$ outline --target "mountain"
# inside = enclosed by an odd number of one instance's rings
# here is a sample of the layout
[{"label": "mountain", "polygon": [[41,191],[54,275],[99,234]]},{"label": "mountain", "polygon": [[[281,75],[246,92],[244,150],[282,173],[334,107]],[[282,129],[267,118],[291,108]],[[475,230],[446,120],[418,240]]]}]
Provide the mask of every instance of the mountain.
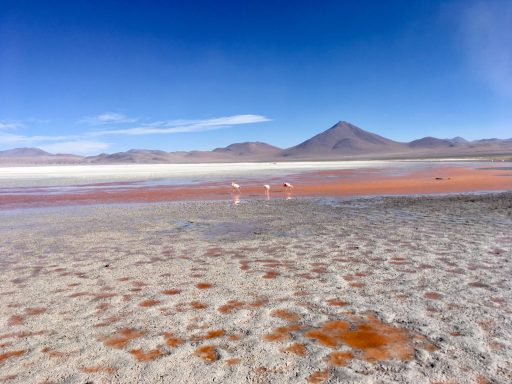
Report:
[{"label": "mountain", "polygon": [[31,148],[26,147],[22,148],[16,148],[8,150],[0,151],[0,157],[30,157],[47,156],[51,156],[53,155],[49,153],[38,148]]},{"label": "mountain", "polygon": [[424,137],[424,138],[412,141],[408,143],[408,146],[412,148],[427,148],[431,149],[438,148],[446,148],[455,146],[455,143],[453,141],[446,139],[440,139],[432,137]]},{"label": "mountain", "polygon": [[242,143],[235,143],[223,148],[217,148],[212,151],[214,152],[228,154],[239,156],[245,156],[268,155],[274,155],[280,152],[281,150],[280,148],[261,142],[244,142]]},{"label": "mountain", "polygon": [[470,142],[462,137],[458,136],[448,140],[452,142],[452,143],[459,144],[468,144],[466,143]]},{"label": "mountain", "polygon": [[305,157],[309,158],[322,157],[328,157],[328,158],[351,155],[372,154],[390,152],[399,152],[403,150],[404,144],[383,137],[363,130],[345,121],[340,121],[329,129],[293,147],[284,150],[283,157]]},{"label": "mountain", "polygon": [[27,164],[35,165],[44,164],[126,164],[189,163],[259,161],[337,160],[392,159],[402,159],[502,155],[510,156],[512,152],[512,139],[487,139],[468,141],[461,137],[450,139],[441,139],[433,137],[426,137],[406,143],[394,141],[364,130],[344,121],[340,121],[330,128],[293,147],[283,149],[261,142],[250,142],[236,143],[209,151],[187,151],[168,152],[159,150],[133,149],[123,152],[85,157],[58,154],[54,155],[37,148],[22,148],[0,151],[0,164],[14,165]]},{"label": "mountain", "polygon": [[81,156],[66,154],[52,154],[38,148],[26,148],[18,148],[0,151],[0,165],[24,165],[22,164],[31,165],[54,164],[76,164],[82,160]]}]

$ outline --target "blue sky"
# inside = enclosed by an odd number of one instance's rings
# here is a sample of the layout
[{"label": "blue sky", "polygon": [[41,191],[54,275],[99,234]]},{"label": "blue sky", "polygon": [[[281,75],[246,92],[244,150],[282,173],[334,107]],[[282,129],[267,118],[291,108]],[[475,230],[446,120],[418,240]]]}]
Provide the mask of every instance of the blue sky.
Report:
[{"label": "blue sky", "polygon": [[440,137],[464,136],[469,139],[488,137],[512,138],[512,2],[506,0],[422,1],[187,1],[48,1],[0,0],[0,149],[34,145],[50,151],[90,154],[140,148],[171,150],[210,149],[235,142],[259,140],[283,147],[291,146],[343,120],[392,139],[404,141],[430,135]]}]

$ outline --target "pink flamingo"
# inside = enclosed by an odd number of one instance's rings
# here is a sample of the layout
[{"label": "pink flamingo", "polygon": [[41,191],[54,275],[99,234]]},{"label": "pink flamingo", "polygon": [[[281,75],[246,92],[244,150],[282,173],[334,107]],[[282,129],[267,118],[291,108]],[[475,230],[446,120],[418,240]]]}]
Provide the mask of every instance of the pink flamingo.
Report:
[{"label": "pink flamingo", "polygon": [[283,187],[284,187],[286,191],[291,191],[289,190],[293,189],[293,185],[287,182],[286,181],[283,185]]},{"label": "pink flamingo", "polygon": [[240,192],[241,187],[240,186],[240,185],[233,182],[231,184],[233,191]]}]

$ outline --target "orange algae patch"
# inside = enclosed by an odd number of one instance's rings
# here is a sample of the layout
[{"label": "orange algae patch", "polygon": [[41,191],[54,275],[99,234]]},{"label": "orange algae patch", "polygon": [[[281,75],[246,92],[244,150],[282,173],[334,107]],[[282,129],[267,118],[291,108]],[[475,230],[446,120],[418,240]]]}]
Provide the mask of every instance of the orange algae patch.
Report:
[{"label": "orange algae patch", "polygon": [[293,325],[282,327],[278,327],[274,329],[274,332],[279,334],[283,334],[287,333],[301,330],[303,328],[301,325],[297,324],[293,324]]},{"label": "orange algae patch", "polygon": [[23,331],[21,332],[16,332],[0,335],[0,339],[11,338],[15,337],[18,338],[22,338],[34,336],[42,335],[46,333],[45,331],[31,332]]},{"label": "orange algae patch", "polygon": [[26,308],[25,311],[26,315],[29,316],[33,316],[41,314],[45,312],[48,309],[40,307],[36,307],[34,308]]},{"label": "orange algae patch", "polygon": [[206,335],[198,336],[193,337],[192,341],[206,340],[224,336],[226,334],[224,330],[223,329],[220,329],[216,330],[212,330],[208,331]]},{"label": "orange algae patch", "polygon": [[271,316],[279,318],[290,322],[299,320],[299,316],[295,313],[280,309],[276,309],[271,312]]},{"label": "orange algae patch", "polygon": [[263,277],[263,278],[268,279],[273,279],[280,275],[279,274],[279,273],[275,271],[267,271]]},{"label": "orange algae patch", "polygon": [[346,321],[336,320],[325,323],[320,329],[316,329],[308,331],[303,335],[309,338],[316,339],[319,343],[323,345],[331,348],[335,348],[339,343],[343,341],[343,336],[345,332],[349,329],[349,325]]},{"label": "orange algae patch", "polygon": [[182,344],[183,342],[183,340],[177,337],[172,333],[168,332],[167,332],[165,333],[164,334],[164,338],[167,346],[173,347],[177,347],[177,346]]},{"label": "orange algae patch", "polygon": [[0,363],[8,359],[13,357],[17,357],[22,355],[26,353],[26,350],[13,350],[15,351],[11,351],[5,352],[0,354]]},{"label": "orange algae patch", "polygon": [[104,366],[96,365],[98,366],[85,367],[81,368],[81,371],[85,373],[105,373],[109,375],[112,375],[116,370],[115,368]]},{"label": "orange algae patch", "polygon": [[163,294],[168,295],[176,295],[181,293],[181,290],[177,289],[170,289],[162,291]]},{"label": "orange algae patch", "polygon": [[207,308],[207,305],[198,301],[192,301],[190,304],[193,309],[203,309]]},{"label": "orange algae patch", "polygon": [[105,345],[115,348],[121,349],[125,347],[131,340],[142,337],[145,334],[132,328],[122,328],[114,335],[105,339],[104,341]]},{"label": "orange algae patch", "polygon": [[206,336],[203,337],[203,339],[210,339],[220,337],[225,335],[225,331],[222,329],[218,329],[220,330],[212,330],[207,332]]},{"label": "orange algae patch", "polygon": [[13,315],[9,317],[8,322],[9,325],[22,325],[25,319],[24,316],[20,315]]},{"label": "orange algae patch", "polygon": [[194,351],[194,355],[200,358],[204,361],[208,363],[211,363],[218,360],[219,356],[214,346],[210,345],[205,345],[198,348]]},{"label": "orange algae patch", "polygon": [[133,349],[128,352],[133,355],[138,361],[143,362],[155,360],[157,358],[163,355],[162,351],[159,348],[155,349],[145,352],[141,349],[140,348],[136,349]]},{"label": "orange algae patch", "polygon": [[41,352],[46,353],[50,356],[53,357],[57,358],[62,357],[66,354],[61,352],[60,352],[49,349],[51,348],[45,347],[41,349]]},{"label": "orange algae patch", "polygon": [[139,304],[140,307],[150,307],[154,306],[161,303],[160,302],[160,301],[152,299],[147,299],[149,300],[145,300],[140,303]]},{"label": "orange algae patch", "polygon": [[201,289],[208,289],[212,287],[213,285],[211,283],[207,283],[204,282],[196,284],[196,288]]},{"label": "orange algae patch", "polygon": [[387,325],[372,316],[368,316],[367,320],[358,322],[351,327],[348,322],[338,320],[325,323],[320,329],[311,330],[305,333],[305,337],[315,339],[321,344],[330,348],[334,348],[343,343],[360,352],[360,358],[369,362],[384,360],[390,360],[395,358],[401,360],[408,360],[412,358],[414,350],[410,343],[411,339],[406,330]]},{"label": "orange algae patch", "polygon": [[328,355],[327,360],[330,365],[337,366],[345,366],[348,360],[350,360],[353,356],[352,352],[348,351],[346,352],[333,352]]},{"label": "orange algae patch", "polygon": [[299,343],[294,343],[281,351],[285,352],[289,352],[299,356],[304,356],[306,352],[306,349],[305,344]]},{"label": "orange algae patch", "polygon": [[254,308],[258,308],[268,303],[268,300],[263,298],[258,298],[254,300],[253,301],[248,303],[250,307]]},{"label": "orange algae patch", "polygon": [[346,306],[350,303],[334,298],[326,301],[329,305],[334,306],[338,306],[343,307],[341,306]]},{"label": "orange algae patch", "polygon": [[239,364],[240,363],[240,359],[236,358],[230,358],[225,361],[226,365],[230,365],[230,366]]},{"label": "orange algae patch", "polygon": [[218,308],[218,312],[225,314],[233,312],[234,310],[239,308],[243,306],[245,303],[241,301],[235,300],[230,300]]},{"label": "orange algae patch", "polygon": [[318,371],[313,373],[309,376],[306,379],[308,383],[313,384],[320,384],[327,380],[329,376],[329,371],[327,370],[321,370],[323,371]]},{"label": "orange algae patch", "polygon": [[428,292],[424,294],[424,297],[428,299],[435,300],[440,300],[442,297],[442,295],[436,292]]},{"label": "orange algae patch", "polygon": [[103,322],[95,324],[94,327],[103,327],[108,326],[120,320],[120,318],[116,316],[113,316],[106,318]]},{"label": "orange algae patch", "polygon": [[285,334],[275,333],[271,333],[269,334],[263,335],[262,337],[265,341],[272,342],[279,342],[284,341],[289,339],[289,336]]}]

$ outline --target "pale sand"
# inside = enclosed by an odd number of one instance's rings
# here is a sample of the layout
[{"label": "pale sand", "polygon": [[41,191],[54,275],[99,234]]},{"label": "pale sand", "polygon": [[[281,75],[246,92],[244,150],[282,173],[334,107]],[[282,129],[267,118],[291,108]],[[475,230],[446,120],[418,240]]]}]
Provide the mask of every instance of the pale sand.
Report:
[{"label": "pale sand", "polygon": [[314,382],[339,383],[508,383],[512,381],[512,193],[473,196],[365,199],[328,203],[313,200],[253,201],[233,206],[226,202],[161,203],[144,205],[113,205],[0,212],[0,288],[0,381],[13,383],[287,383]]}]

